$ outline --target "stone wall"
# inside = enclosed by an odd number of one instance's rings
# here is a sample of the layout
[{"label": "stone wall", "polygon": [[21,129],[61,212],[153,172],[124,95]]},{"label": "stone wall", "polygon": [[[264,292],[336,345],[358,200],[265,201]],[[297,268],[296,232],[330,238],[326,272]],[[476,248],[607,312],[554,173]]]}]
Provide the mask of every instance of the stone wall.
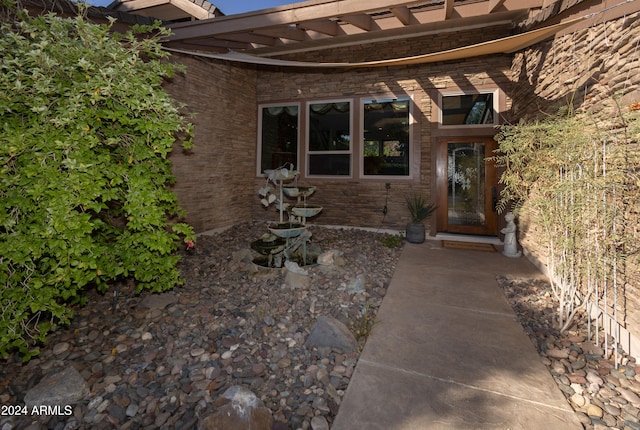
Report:
[{"label": "stone wall", "polygon": [[[548,113],[555,113],[559,107],[571,105],[579,112],[587,113],[594,119],[609,119],[618,117],[617,108],[628,110],[630,103],[640,102],[640,45],[640,14],[636,13],[615,20],[599,24],[534,46],[515,55],[512,71],[514,81],[512,94],[513,108],[510,113],[510,119],[531,118]],[[640,358],[640,300],[640,259],[637,254],[629,258],[626,265],[620,265],[627,270],[619,274],[620,288],[618,304],[618,322],[621,326],[623,341],[626,351]],[[544,247],[539,240],[540,236],[535,214],[525,212],[520,220],[520,241],[529,253],[544,266],[546,259]],[[630,225],[637,226],[640,219],[637,208],[634,219],[628,219]],[[628,228],[629,234],[639,235],[637,227]],[[608,297],[609,304],[614,303],[613,297]],[[607,312],[614,314],[610,307]]]},{"label": "stone wall", "polygon": [[640,30],[639,13],[597,25],[538,44],[515,54],[512,70],[513,74],[513,108],[510,114],[512,120],[535,117],[545,113],[555,113],[559,107],[571,105],[579,111],[587,111],[596,116],[609,116],[616,107],[614,99],[618,98],[622,105],[638,98],[637,93],[640,84],[640,75],[638,71],[640,48],[637,41]]},{"label": "stone wall", "polygon": [[[347,179],[301,178],[300,184],[317,185],[317,191],[308,202],[324,205],[324,211],[310,222],[323,224],[374,227],[403,230],[410,217],[403,200],[407,194],[420,193],[435,201],[432,185],[432,146],[438,136],[432,113],[434,101],[438,91],[459,90],[472,91],[477,88],[499,87],[505,94],[510,92],[511,55],[496,55],[461,61],[398,67],[384,67],[360,69],[290,69],[270,68],[261,69],[258,73],[257,89],[258,103],[263,103],[319,100],[346,97],[372,96],[398,93],[411,95],[417,108],[414,114],[416,123],[413,143],[417,143],[412,154],[417,165],[416,174],[413,178]],[[426,36],[405,41],[394,41],[334,49],[310,53],[301,53],[286,58],[304,61],[341,62],[354,62],[423,54],[480,42],[477,30]],[[276,220],[276,213],[272,206],[268,210],[262,207],[256,193],[252,210],[256,219]],[[488,39],[509,35],[509,27],[498,26],[482,30],[482,37]],[[263,185],[263,179],[256,177],[255,190]],[[385,183],[391,184],[387,201]],[[387,216],[382,216],[385,202],[388,208]]]},{"label": "stone wall", "polygon": [[186,73],[176,75],[167,85],[167,89],[178,102],[186,104],[185,112],[196,114],[192,121],[195,126],[194,149],[186,153],[177,145],[170,157],[173,164],[173,172],[177,179],[174,188],[180,204],[187,214],[187,220],[197,232],[228,226],[251,220],[250,208],[253,203],[256,149],[256,71],[251,67],[245,67],[176,54],[173,60],[186,66]]}]

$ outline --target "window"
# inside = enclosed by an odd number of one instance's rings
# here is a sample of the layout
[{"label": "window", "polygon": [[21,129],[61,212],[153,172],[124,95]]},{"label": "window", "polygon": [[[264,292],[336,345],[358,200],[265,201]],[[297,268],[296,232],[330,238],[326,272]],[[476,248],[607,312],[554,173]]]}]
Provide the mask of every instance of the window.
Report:
[{"label": "window", "polygon": [[291,163],[297,166],[298,162],[298,147],[299,109],[298,105],[271,105],[269,106],[261,106],[259,115],[260,145],[260,173],[262,173],[267,169],[274,169],[287,163]]},{"label": "window", "polygon": [[411,179],[414,173],[410,168],[419,158],[412,142],[413,104],[410,95],[388,93],[377,97],[372,95],[345,99],[323,100],[309,100],[302,103],[295,101],[263,104],[258,107],[258,146],[257,175],[262,175],[265,170],[273,169],[291,163],[307,177],[356,178],[378,179],[385,178]]},{"label": "window", "polygon": [[308,175],[347,176],[351,175],[351,126],[352,118],[350,101],[338,101],[334,102],[317,102],[308,104]]},{"label": "window", "polygon": [[409,113],[410,99],[394,100],[368,100],[364,102],[363,125],[364,138],[363,142],[364,170],[364,175],[397,176],[409,176],[409,171],[410,135],[409,131],[410,119]]},{"label": "window", "polygon": [[479,94],[441,95],[440,113],[441,111],[440,122],[442,126],[471,126],[494,125],[497,111],[495,104],[497,100],[493,91]]}]

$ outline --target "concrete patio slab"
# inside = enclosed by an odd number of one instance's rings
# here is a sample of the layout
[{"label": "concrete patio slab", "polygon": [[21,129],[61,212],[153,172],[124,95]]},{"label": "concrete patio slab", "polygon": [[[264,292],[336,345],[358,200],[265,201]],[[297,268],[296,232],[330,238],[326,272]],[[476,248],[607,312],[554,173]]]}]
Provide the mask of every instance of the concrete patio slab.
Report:
[{"label": "concrete patio slab", "polygon": [[388,430],[439,429],[582,429],[581,424],[539,357],[533,345],[520,325],[496,281],[498,274],[529,278],[544,276],[524,258],[510,259],[497,252],[463,251],[440,248],[437,242],[429,242],[420,245],[406,244],[386,295],[378,312],[376,323],[363,351],[331,430],[383,429]]}]

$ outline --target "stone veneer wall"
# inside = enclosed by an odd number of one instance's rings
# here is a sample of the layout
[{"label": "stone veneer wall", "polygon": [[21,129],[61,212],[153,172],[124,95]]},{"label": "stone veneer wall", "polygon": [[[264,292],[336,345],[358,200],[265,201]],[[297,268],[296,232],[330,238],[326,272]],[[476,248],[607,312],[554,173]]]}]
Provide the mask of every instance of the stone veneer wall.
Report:
[{"label": "stone veneer wall", "polygon": [[[589,113],[597,118],[616,117],[614,97],[618,98],[620,106],[626,110],[630,103],[640,101],[640,23],[640,13],[631,15],[559,37],[554,40],[536,45],[515,55],[512,69],[514,81],[512,119],[531,118],[544,112],[554,113],[558,108],[572,102],[576,109]],[[640,306],[640,256],[636,255],[629,258],[626,267],[625,285],[621,285],[618,311],[625,350],[640,358]],[[529,253],[544,266],[545,252],[538,239],[535,217],[524,212],[520,220],[520,241]],[[640,208],[637,208],[636,217],[628,222],[637,227],[629,229],[637,236],[639,232]],[[609,303],[613,303],[613,297],[609,297]]]},{"label": "stone veneer wall", "polygon": [[256,70],[252,67],[245,67],[175,54],[173,60],[186,66],[186,73],[177,75],[165,86],[175,99],[186,105],[186,111],[196,115],[192,120],[195,126],[194,149],[187,154],[177,144],[171,156],[176,183],[174,189],[181,205],[187,213],[187,221],[199,232],[232,225],[251,220],[250,208],[253,203],[256,150]]},{"label": "stone veneer wall", "polygon": [[[437,134],[432,119],[433,98],[439,90],[472,90],[477,87],[498,87],[507,94],[510,90],[511,55],[497,55],[462,61],[399,67],[384,67],[360,69],[263,69],[259,71],[257,87],[258,103],[322,100],[347,97],[373,96],[394,93],[406,93],[413,96],[418,111],[414,113],[417,128],[413,144],[419,146],[417,155],[419,166],[416,177],[409,179],[346,179],[302,178],[298,183],[317,186],[317,191],[308,202],[324,206],[323,212],[309,222],[321,224],[356,226],[403,230],[410,217],[404,199],[406,195],[418,192],[436,201],[432,193],[432,146]],[[302,61],[335,62],[353,62],[415,55],[449,49],[509,35],[510,27],[498,26],[483,29],[480,37],[478,31],[469,31],[426,36],[405,41],[395,41],[353,46],[310,53],[300,53],[284,58]],[[264,220],[276,220],[277,213],[272,205],[268,210],[262,207],[256,194],[253,205],[254,218]],[[256,178],[255,189],[263,185],[264,179]],[[391,184],[387,203],[385,183]],[[386,202],[389,209],[385,218],[382,212]],[[301,147],[305,144],[302,137]]]}]

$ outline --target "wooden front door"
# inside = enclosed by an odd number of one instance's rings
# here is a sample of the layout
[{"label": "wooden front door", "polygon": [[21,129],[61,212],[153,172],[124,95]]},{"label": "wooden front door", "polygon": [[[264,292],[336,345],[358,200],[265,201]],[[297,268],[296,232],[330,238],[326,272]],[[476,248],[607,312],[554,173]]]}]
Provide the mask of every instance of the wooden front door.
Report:
[{"label": "wooden front door", "polygon": [[497,176],[495,164],[486,158],[492,156],[497,144],[493,139],[484,137],[474,138],[465,137],[461,138],[447,138],[439,139],[437,151],[437,174],[436,181],[438,189],[438,203],[437,219],[438,231],[443,232],[479,235],[498,236],[498,220],[495,204],[497,200]]}]

